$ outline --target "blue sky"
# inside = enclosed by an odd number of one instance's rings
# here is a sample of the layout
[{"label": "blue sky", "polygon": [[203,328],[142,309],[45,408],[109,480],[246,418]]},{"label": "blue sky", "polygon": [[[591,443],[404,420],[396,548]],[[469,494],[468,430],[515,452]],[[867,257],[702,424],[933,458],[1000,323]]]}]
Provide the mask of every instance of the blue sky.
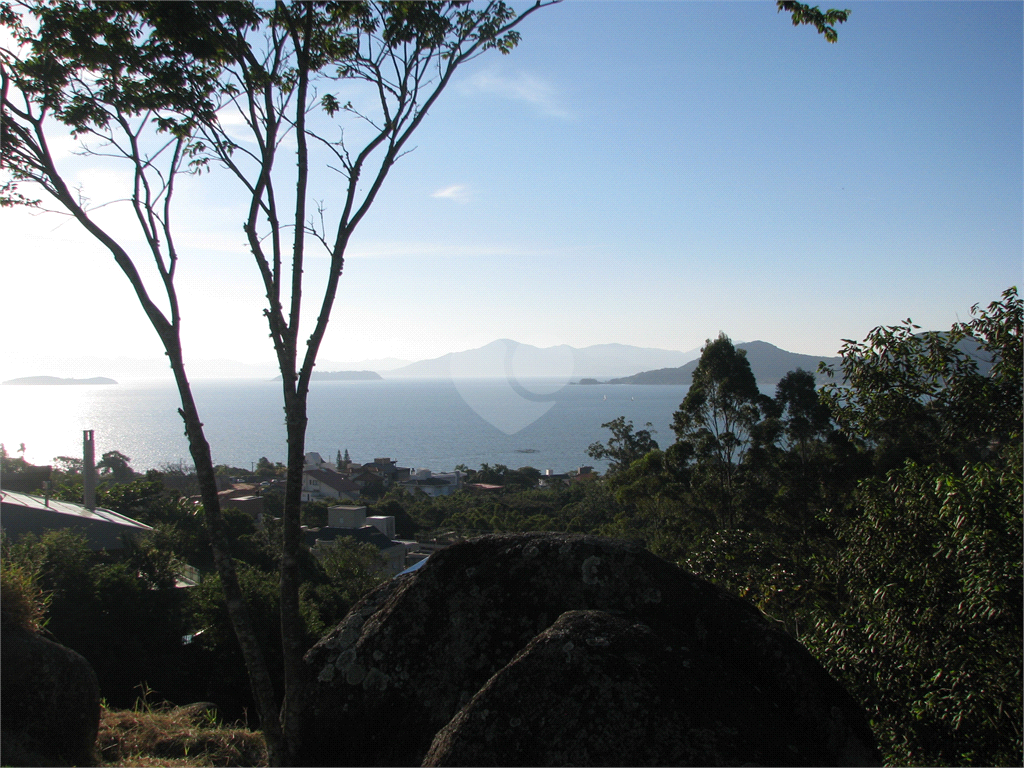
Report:
[{"label": "blue sky", "polygon": [[[762,339],[794,352],[835,355],[843,338],[862,338],[873,327],[910,317],[923,327],[943,329],[1022,280],[1023,5],[1019,3],[843,2],[853,13],[831,46],[811,28],[796,28],[768,2],[638,2],[564,2],[524,21],[521,45],[509,56],[485,55],[463,69],[425,122],[353,241],[333,322],[320,358],[347,361],[393,356],[415,361],[508,338],[539,346],[620,343],[686,351],[723,331],[738,340]],[[33,355],[161,357],[159,343],[110,258],[70,223],[4,210],[5,358],[22,362]],[[229,180],[214,173],[184,187],[182,290],[187,356],[255,361],[272,360],[256,273],[243,247]],[[98,200],[121,184],[122,178],[74,159],[87,190]],[[315,285],[323,260],[311,265],[307,278]]]}]

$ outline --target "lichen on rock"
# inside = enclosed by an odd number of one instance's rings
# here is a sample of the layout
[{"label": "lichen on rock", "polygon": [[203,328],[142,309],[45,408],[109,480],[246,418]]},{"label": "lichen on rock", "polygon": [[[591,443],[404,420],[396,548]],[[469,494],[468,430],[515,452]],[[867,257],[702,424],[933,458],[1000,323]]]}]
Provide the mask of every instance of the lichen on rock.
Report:
[{"label": "lichen on rock", "polygon": [[753,606],[632,544],[589,536],[557,534],[516,534],[483,537],[436,552],[421,570],[378,587],[355,606],[343,622],[306,655],[310,696],[303,724],[303,765],[418,765],[425,757],[434,764],[723,764],[866,764],[879,759],[862,710],[796,641],[773,627]]}]

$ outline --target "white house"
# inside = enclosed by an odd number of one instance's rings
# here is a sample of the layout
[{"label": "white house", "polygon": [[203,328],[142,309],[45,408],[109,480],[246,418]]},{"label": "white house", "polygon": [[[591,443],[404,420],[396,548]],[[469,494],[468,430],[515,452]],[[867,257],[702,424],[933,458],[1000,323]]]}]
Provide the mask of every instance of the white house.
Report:
[{"label": "white house", "polygon": [[302,501],[310,501],[321,498],[346,499],[357,502],[361,488],[351,480],[336,472],[326,469],[310,469],[303,472]]},{"label": "white house", "polygon": [[401,483],[407,493],[414,495],[418,492],[433,497],[451,494],[462,488],[463,472],[439,473],[432,473],[427,469],[419,469],[411,474],[410,479]]}]

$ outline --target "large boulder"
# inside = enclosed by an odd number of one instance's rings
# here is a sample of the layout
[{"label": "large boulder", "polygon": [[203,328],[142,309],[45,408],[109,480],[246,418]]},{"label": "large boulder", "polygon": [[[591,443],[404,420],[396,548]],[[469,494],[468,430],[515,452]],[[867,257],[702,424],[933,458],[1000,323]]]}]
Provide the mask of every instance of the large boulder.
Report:
[{"label": "large boulder", "polygon": [[849,739],[839,711],[829,733],[808,729],[792,719],[789,709],[769,700],[748,675],[738,674],[713,655],[697,658],[690,648],[672,644],[645,625],[601,611],[575,611],[563,613],[553,626],[533,639],[508,665],[494,675],[436,736],[423,764],[428,766],[497,765],[561,766],[566,765],[788,765],[869,764],[877,758],[857,739]]},{"label": "large boulder", "polygon": [[864,713],[798,642],[773,627],[755,607],[633,545],[596,537],[553,534],[487,536],[437,552],[420,571],[382,585],[355,606],[343,622],[305,655],[311,697],[303,724],[302,765],[445,765],[663,764],[860,765],[880,762]]},{"label": "large boulder", "polygon": [[89,663],[76,652],[11,622],[5,613],[0,621],[0,737],[0,759],[5,765],[64,766],[94,765],[96,760],[95,746],[100,716],[100,693],[96,675]]}]

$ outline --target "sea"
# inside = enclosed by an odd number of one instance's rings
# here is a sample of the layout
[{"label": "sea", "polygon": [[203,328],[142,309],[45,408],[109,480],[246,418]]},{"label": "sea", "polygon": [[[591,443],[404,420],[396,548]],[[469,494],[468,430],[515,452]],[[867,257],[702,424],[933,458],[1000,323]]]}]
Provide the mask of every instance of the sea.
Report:
[{"label": "sea", "polygon": [[[485,463],[565,472],[583,466],[606,470],[606,463],[588,457],[587,446],[612,436],[602,425],[622,415],[640,429],[650,421],[663,448],[673,441],[670,423],[688,388],[681,385],[582,385],[544,379],[512,381],[493,379],[409,379],[313,382],[309,395],[306,451],[317,451],[328,461],[347,450],[352,460],[364,463],[383,456],[396,460],[399,466],[449,471],[462,464],[474,469]],[[95,432],[97,458],[110,449],[122,452],[137,471],[191,463],[173,381],[128,381],[114,385],[8,385],[0,387],[0,439],[9,454],[36,464],[51,464],[56,456],[82,456],[82,430]],[[215,463],[250,469],[262,457],[281,462],[287,460],[281,382],[247,379],[194,381],[193,389]]]}]

